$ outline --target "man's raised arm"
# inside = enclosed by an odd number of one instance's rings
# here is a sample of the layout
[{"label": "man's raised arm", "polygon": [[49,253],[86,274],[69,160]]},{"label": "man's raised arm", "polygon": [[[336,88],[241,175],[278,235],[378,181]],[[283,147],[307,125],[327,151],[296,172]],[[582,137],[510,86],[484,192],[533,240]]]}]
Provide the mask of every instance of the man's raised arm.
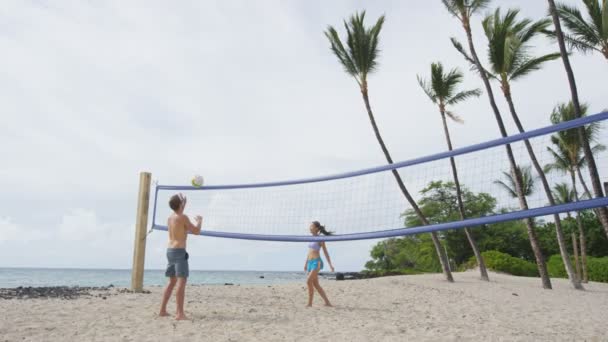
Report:
[{"label": "man's raised arm", "polygon": [[185,216],[186,220],[186,227],[188,232],[198,235],[201,231],[202,221],[202,217],[197,215],[195,218],[196,225],[192,223],[187,216]]}]

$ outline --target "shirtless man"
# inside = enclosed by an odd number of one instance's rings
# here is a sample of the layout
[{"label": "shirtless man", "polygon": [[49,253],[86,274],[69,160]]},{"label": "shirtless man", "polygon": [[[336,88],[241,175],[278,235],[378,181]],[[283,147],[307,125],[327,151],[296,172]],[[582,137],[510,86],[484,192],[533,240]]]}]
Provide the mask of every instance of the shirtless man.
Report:
[{"label": "shirtless man", "polygon": [[169,240],[166,255],[167,255],[168,263],[165,275],[170,278],[164,292],[159,316],[168,316],[166,309],[167,304],[171,296],[174,287],[177,283],[176,298],[177,310],[175,320],[183,320],[187,319],[184,312],[185,285],[189,274],[188,257],[186,250],[187,233],[199,234],[201,230],[202,220],[202,216],[195,216],[196,225],[192,224],[188,217],[184,214],[184,210],[187,200],[181,193],[172,196],[169,202],[169,206],[174,212],[168,219],[168,230]]}]

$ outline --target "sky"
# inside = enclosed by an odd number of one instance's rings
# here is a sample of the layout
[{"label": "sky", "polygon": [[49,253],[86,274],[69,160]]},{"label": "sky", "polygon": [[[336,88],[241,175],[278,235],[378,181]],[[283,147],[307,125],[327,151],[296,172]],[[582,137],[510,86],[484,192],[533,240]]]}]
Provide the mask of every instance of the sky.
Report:
[{"label": "sky", "polygon": [[[382,165],[385,160],[374,137],[356,82],[341,69],[322,31],[333,24],[343,36],[342,20],[359,10],[367,10],[368,25],[383,13],[387,18],[381,34],[379,68],[369,79],[371,104],[383,136],[395,160],[404,160],[446,150],[438,113],[418,85],[415,75],[428,76],[431,62],[440,61],[448,68],[459,67],[465,74],[463,89],[482,88],[481,82],[450,44],[449,38],[466,39],[460,26],[437,1],[212,1],[6,1],[0,9],[0,102],[2,106],[0,133],[0,155],[4,161],[0,171],[0,267],[131,268],[139,173],[151,171],[153,179],[163,184],[187,184],[194,174],[204,174],[207,184],[251,183],[318,176]],[[189,240],[191,269],[238,270],[301,270],[306,256],[306,246],[294,243],[259,242],[193,237]],[[549,125],[549,112],[557,103],[569,100],[569,90],[562,63],[558,60],[511,86],[524,126],[529,129]],[[485,96],[454,108],[466,122],[452,130],[454,146],[463,146],[500,136]],[[600,55],[572,55],[581,100],[589,103],[592,114],[608,107],[604,81],[608,65]],[[362,269],[376,240],[327,244],[337,270],[354,271]],[[163,269],[166,233],[156,231],[149,236],[146,251],[146,268]],[[523,16],[538,20],[546,15],[546,1],[494,1],[491,7],[520,8]],[[485,59],[485,41],[478,16],[472,29],[479,54]],[[555,52],[558,47],[546,39],[537,39],[535,53]],[[507,114],[507,104],[497,95],[498,106]],[[508,132],[516,132],[509,119]]]}]

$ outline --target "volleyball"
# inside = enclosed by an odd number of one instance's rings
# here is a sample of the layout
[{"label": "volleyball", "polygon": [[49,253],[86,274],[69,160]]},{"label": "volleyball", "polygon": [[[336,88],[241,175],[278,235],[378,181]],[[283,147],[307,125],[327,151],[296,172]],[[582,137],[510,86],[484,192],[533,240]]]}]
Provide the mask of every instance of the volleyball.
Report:
[{"label": "volleyball", "polygon": [[192,178],[191,182],[192,186],[196,187],[200,187],[203,186],[204,182],[204,178],[200,175],[196,175]]}]

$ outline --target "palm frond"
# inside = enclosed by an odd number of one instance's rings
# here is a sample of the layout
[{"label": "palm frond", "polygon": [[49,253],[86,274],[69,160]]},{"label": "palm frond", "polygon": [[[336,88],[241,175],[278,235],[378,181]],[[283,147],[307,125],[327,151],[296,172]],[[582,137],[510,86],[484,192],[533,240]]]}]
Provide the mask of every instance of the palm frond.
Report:
[{"label": "palm frond", "polygon": [[448,117],[455,122],[460,123],[464,123],[464,121],[461,117],[454,113],[450,111],[447,111],[445,112]]},{"label": "palm frond", "polygon": [[446,100],[452,97],[457,85],[461,83],[463,78],[463,74],[456,68],[449,71],[448,74],[444,75],[442,82],[443,88],[443,93],[445,96]]},{"label": "palm frond", "polygon": [[480,89],[463,91],[459,92],[454,95],[463,79],[463,74],[459,69],[455,68],[451,69],[448,73],[445,73],[443,65],[439,62],[435,62],[431,64],[431,78],[430,82],[417,76],[418,82],[432,102],[439,104],[441,113],[446,115],[452,120],[459,123],[463,123],[463,121],[458,115],[451,111],[447,110],[446,106],[450,106],[463,101],[471,97],[480,95]]},{"label": "palm frond", "polygon": [[498,185],[506,191],[511,197],[515,198],[517,197],[517,193],[516,193],[514,184],[507,184],[504,182],[500,180],[495,180],[493,183]]},{"label": "palm frond", "polygon": [[[591,149],[593,155],[595,155],[606,150],[606,146],[605,146],[601,144],[596,144],[598,145],[594,145]],[[582,155],[577,165],[578,167],[583,168],[587,166],[587,158],[583,155]]]},{"label": "palm frond", "polygon": [[520,40],[524,43],[528,42],[528,41],[534,37],[539,33],[544,32],[552,23],[551,19],[546,18],[531,23],[529,27],[524,28],[520,36]]},{"label": "palm frond", "polygon": [[360,85],[365,84],[368,74],[376,70],[379,53],[379,35],[384,23],[385,17],[381,15],[373,27],[367,28],[364,23],[366,12],[362,12],[353,14],[350,18],[343,23],[346,34],[345,44],[343,43],[334,27],[329,26],[325,33],[331,45],[331,49],[343,66],[345,71],[356,79]]},{"label": "palm frond", "polygon": [[552,192],[553,196],[558,204],[562,204],[571,203],[575,201],[574,190],[570,188],[570,186],[566,183],[559,183],[554,185]]},{"label": "palm frond", "polygon": [[[592,45],[580,40],[578,40],[573,36],[566,32],[561,32],[565,42],[570,50],[575,50],[579,51],[584,54],[590,53],[590,52],[594,51],[602,53],[601,49],[597,48],[596,46]],[[544,30],[542,33],[553,40],[557,39],[555,31]]]},{"label": "palm frond", "polygon": [[425,93],[433,103],[437,103],[437,98],[432,88],[428,83],[428,82],[417,75],[417,79],[420,86],[423,90]]},{"label": "palm frond", "polygon": [[601,8],[602,26],[602,36],[603,38],[608,40],[608,0],[603,0],[602,9]]},{"label": "palm frond", "polygon": [[574,7],[563,4],[559,4],[555,6],[561,19],[570,32],[572,37],[588,45],[596,46],[600,44],[600,40],[597,33],[600,32],[594,28],[595,25],[587,23],[578,9]]},{"label": "palm frond", "polygon": [[568,147],[563,135],[560,135],[561,131],[556,134],[552,135],[550,140],[554,147],[546,146],[547,150],[552,157],[553,158],[553,162],[546,165],[547,172],[558,171],[566,173],[570,168],[572,164]]},{"label": "palm frond", "polygon": [[472,97],[479,97],[482,93],[483,92],[479,89],[475,89],[471,90],[461,91],[449,99],[446,103],[450,105],[453,105],[463,101]]},{"label": "palm frond", "polygon": [[485,9],[489,4],[491,0],[442,0],[443,4],[450,13],[457,18],[462,21],[466,19],[467,20],[474,14],[481,10]]},{"label": "palm frond", "polygon": [[[456,38],[452,37],[450,39],[453,45],[456,49],[456,50],[462,54],[466,61],[470,63],[471,67],[470,66],[470,70],[474,71],[478,71],[475,61],[464,49],[462,45]],[[486,73],[487,77],[495,79],[497,79],[497,77],[486,69],[484,69],[485,73]]]},{"label": "palm frond", "polygon": [[450,39],[453,45],[456,49],[457,51],[461,53],[467,62],[468,62],[473,65],[475,65],[475,61],[465,50],[462,45],[456,38],[452,37]]},{"label": "palm frond", "polygon": [[529,59],[524,61],[519,65],[518,65],[516,69],[512,71],[509,77],[510,80],[515,80],[521,77],[525,76],[533,71],[539,70],[545,62],[557,59],[561,57],[560,53],[552,53],[540,57],[534,58]]},{"label": "palm frond", "polygon": [[442,2],[447,10],[451,14],[460,20],[462,20],[462,13],[461,9],[462,8],[457,5],[463,1],[446,0],[442,0]]},{"label": "palm frond", "polygon": [[357,67],[351,57],[346,51],[339,37],[337,32],[333,26],[329,26],[325,34],[330,42],[332,51],[336,56],[344,68],[347,73],[354,77],[357,77],[358,73]]},{"label": "palm frond", "polygon": [[534,192],[535,184],[535,177],[532,175],[530,166],[524,166],[522,167],[516,166],[515,170],[511,170],[511,172],[502,172],[504,177],[505,181],[499,180],[495,180],[494,183],[500,186],[508,192],[514,198],[518,196],[517,192],[516,181],[518,176],[522,182],[522,189],[524,196],[529,196]]},{"label": "palm frond", "polygon": [[550,20],[546,19],[535,21],[526,18],[518,19],[519,10],[509,9],[503,15],[500,8],[497,8],[494,13],[490,14],[481,22],[488,42],[488,57],[492,71],[500,76],[503,82],[516,79],[528,74],[533,71],[540,69],[543,63],[561,56],[558,54],[549,54],[538,57],[533,57],[529,55],[529,51],[530,47],[529,43],[531,39],[547,29],[550,24]]}]

